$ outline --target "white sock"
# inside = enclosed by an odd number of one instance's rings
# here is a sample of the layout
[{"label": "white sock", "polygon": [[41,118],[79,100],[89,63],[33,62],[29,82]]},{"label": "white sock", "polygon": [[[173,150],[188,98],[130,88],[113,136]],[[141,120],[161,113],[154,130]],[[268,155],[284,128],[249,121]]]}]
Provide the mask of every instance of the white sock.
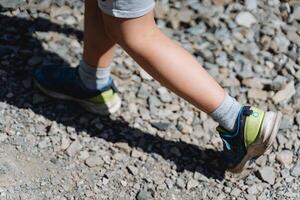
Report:
[{"label": "white sock", "polygon": [[220,106],[209,115],[224,128],[229,131],[234,131],[235,125],[236,120],[239,113],[242,107],[242,105],[233,98],[227,94],[226,93],[224,100]]},{"label": "white sock", "polygon": [[111,70],[110,66],[103,68],[102,67],[100,68],[93,67],[87,64],[83,61],[81,61],[79,68],[79,75],[83,83],[88,89],[95,90],[100,90],[104,87],[108,85],[110,78],[110,70]]}]

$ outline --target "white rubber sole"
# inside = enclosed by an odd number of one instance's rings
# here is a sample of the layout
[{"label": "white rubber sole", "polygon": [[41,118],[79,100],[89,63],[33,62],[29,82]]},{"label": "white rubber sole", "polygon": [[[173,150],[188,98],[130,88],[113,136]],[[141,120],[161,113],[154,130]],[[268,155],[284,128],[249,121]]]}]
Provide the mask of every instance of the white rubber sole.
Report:
[{"label": "white rubber sole", "polygon": [[235,167],[228,170],[229,171],[233,173],[239,173],[245,169],[248,163],[248,161],[252,159],[260,156],[264,154],[272,145],[272,144],[276,137],[280,124],[282,116],[283,115],[279,112],[275,113],[276,112],[266,112],[264,118],[262,126],[259,135],[254,143],[248,146],[247,152],[245,156],[241,162],[236,166]]},{"label": "white rubber sole", "polygon": [[39,84],[35,79],[34,81],[35,83],[38,88],[47,95],[54,98],[65,100],[69,100],[74,101],[81,105],[83,108],[92,113],[99,115],[106,115],[114,113],[119,110],[119,109],[121,106],[121,101],[120,97],[116,94],[114,96],[113,100],[104,104],[97,104],[83,100],[79,99],[66,95],[59,93],[46,89]]}]

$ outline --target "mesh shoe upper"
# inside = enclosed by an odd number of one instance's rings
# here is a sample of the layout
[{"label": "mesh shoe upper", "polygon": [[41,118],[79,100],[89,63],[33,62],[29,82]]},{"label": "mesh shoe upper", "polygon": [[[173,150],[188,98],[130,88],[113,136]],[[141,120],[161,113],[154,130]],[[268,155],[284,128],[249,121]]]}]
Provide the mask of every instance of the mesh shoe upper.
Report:
[{"label": "mesh shoe upper", "polygon": [[247,152],[247,148],[244,141],[245,141],[245,126],[246,118],[252,114],[253,112],[250,108],[249,106],[244,106],[240,111],[237,119],[235,127],[235,131],[231,133],[221,127],[218,127],[217,130],[219,132],[223,142],[223,158],[227,168],[231,168],[238,164],[243,158],[246,154]]},{"label": "mesh shoe upper", "polygon": [[78,68],[63,67],[55,65],[46,66],[41,66],[35,69],[34,73],[34,77],[38,84],[47,89],[55,92],[60,93],[79,99],[87,99],[94,98],[98,96],[104,92],[112,89],[115,93],[117,90],[111,77],[108,84],[108,85],[100,90],[91,90],[86,87],[82,82],[78,73]]}]

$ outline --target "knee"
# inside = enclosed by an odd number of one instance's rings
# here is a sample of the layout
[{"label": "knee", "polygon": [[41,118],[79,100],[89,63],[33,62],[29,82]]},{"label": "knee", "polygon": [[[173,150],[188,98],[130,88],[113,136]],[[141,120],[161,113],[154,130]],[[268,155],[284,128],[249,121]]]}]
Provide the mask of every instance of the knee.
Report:
[{"label": "knee", "polygon": [[120,19],[107,16],[105,17],[104,18],[104,29],[106,34],[115,42],[121,46],[126,49],[135,49],[141,47],[144,42],[146,42],[147,38],[149,38],[149,33],[150,35],[152,31],[147,28],[147,29],[144,27],[139,23],[132,22],[130,19]]}]

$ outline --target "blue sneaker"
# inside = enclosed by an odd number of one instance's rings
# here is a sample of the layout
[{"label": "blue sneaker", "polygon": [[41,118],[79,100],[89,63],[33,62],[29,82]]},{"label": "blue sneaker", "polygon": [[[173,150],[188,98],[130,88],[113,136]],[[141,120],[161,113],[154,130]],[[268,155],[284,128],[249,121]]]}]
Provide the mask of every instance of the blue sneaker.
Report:
[{"label": "blue sneaker", "polygon": [[217,129],[223,141],[223,158],[225,163],[228,170],[234,173],[238,173],[242,171],[245,167],[249,160],[256,158],[264,154],[271,145],[276,137],[279,127],[282,115],[280,112],[265,112],[254,107],[244,106],[241,110],[238,116],[235,130],[232,134],[220,126]]},{"label": "blue sneaker", "polygon": [[34,70],[34,81],[38,88],[46,94],[54,98],[66,100],[70,100],[74,101],[78,103],[90,112],[101,115],[104,115],[116,112],[120,108],[121,104],[121,100],[117,93],[118,91],[111,77],[108,85],[100,90],[91,90],[86,87],[82,82],[78,73],[78,68],[64,67],[52,65],[47,66],[40,66]]}]

